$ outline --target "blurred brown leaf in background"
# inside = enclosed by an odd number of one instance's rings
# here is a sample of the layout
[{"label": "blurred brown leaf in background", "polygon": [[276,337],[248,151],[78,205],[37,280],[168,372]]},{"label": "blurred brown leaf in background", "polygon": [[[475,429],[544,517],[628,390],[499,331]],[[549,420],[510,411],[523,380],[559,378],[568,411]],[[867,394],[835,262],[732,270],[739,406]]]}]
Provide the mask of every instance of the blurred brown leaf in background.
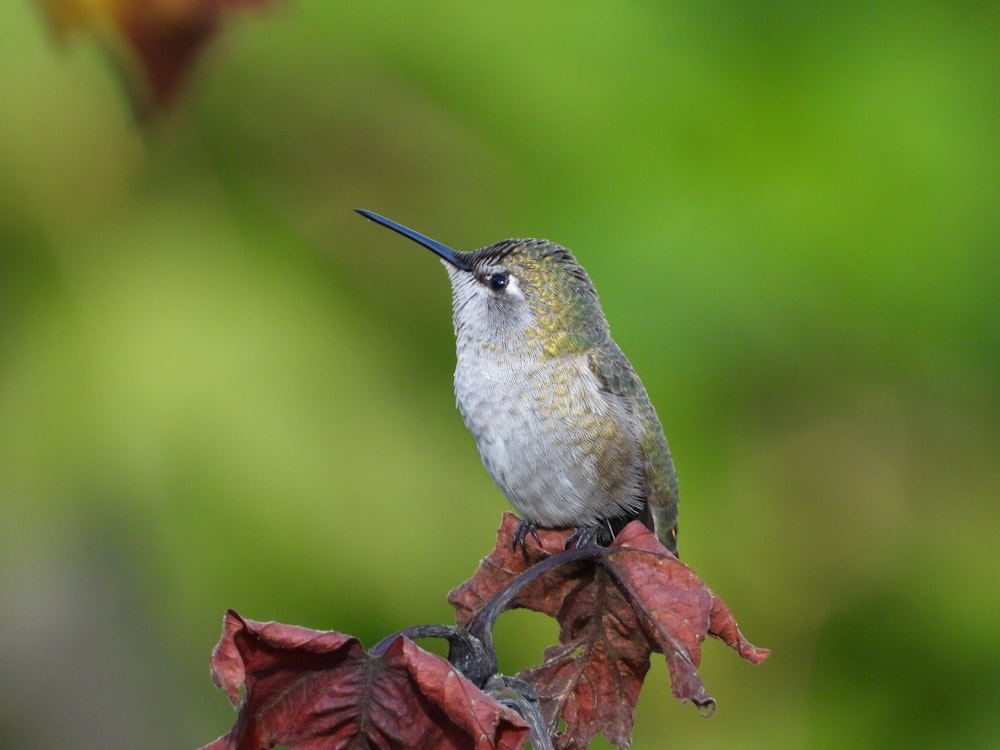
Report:
[{"label": "blurred brown leaf in background", "polygon": [[99,39],[122,78],[134,110],[141,117],[167,108],[174,102],[186,83],[195,64],[207,46],[216,36],[225,16],[235,10],[272,4],[273,0],[37,0],[60,40],[73,33],[80,33]]}]

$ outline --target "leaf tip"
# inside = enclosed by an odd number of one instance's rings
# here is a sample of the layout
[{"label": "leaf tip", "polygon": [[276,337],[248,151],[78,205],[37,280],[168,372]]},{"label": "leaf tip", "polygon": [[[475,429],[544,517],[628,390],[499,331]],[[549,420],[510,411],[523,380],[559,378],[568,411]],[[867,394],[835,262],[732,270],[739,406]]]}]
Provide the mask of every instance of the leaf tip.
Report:
[{"label": "leaf tip", "polygon": [[707,700],[697,701],[693,701],[699,710],[700,715],[704,718],[710,718],[715,712],[718,704],[714,698],[708,698]]}]

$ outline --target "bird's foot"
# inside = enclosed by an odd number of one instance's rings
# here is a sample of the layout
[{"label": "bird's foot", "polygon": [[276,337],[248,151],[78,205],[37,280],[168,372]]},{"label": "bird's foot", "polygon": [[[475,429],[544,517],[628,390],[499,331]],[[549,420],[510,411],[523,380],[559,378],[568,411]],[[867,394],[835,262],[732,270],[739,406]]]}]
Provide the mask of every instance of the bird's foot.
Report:
[{"label": "bird's foot", "polygon": [[614,534],[608,523],[599,523],[580,527],[567,538],[565,549],[582,548],[592,546],[607,546],[614,540]]},{"label": "bird's foot", "polygon": [[538,527],[536,523],[522,519],[515,530],[513,537],[512,549],[517,550],[519,546],[526,563],[528,560],[528,556],[526,546],[526,539],[529,534],[533,537],[536,542],[541,548],[542,544],[537,532]]}]

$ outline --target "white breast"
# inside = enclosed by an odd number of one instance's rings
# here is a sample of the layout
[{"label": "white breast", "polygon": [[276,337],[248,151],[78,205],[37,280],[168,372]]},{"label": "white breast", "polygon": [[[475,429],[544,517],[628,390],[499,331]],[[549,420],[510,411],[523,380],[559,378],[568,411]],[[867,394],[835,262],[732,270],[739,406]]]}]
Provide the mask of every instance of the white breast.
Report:
[{"label": "white breast", "polygon": [[477,444],[482,460],[490,475],[522,517],[545,527],[582,526],[635,510],[641,502],[642,480],[635,423],[622,400],[602,391],[587,364],[586,354],[530,362],[480,344],[461,348],[454,381],[458,407]]}]

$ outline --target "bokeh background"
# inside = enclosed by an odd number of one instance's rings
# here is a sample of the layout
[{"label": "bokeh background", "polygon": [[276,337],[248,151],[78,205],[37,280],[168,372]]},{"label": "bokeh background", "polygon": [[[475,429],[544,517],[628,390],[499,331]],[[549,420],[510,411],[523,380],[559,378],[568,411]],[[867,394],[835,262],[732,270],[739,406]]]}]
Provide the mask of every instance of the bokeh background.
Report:
[{"label": "bokeh background", "polygon": [[[0,5],[0,746],[24,748],[192,748],[225,733],[235,715],[207,672],[224,611],[356,634],[369,644],[409,624],[451,621],[445,597],[491,548],[505,502],[488,478],[453,405],[450,297],[445,274],[429,254],[352,213],[368,207],[464,250],[511,236],[544,236],[572,248],[596,282],[615,336],[642,376],[665,425],[682,480],[681,554],[730,605],[749,639],[775,651],[767,663],[751,668],[717,642],[706,643],[701,672],[720,707],[710,720],[671,699],[663,660],[655,660],[638,708],[635,747],[1000,747],[1000,399],[1000,6],[988,3],[852,1],[823,5],[765,2],[334,3],[300,0],[230,17],[172,108],[137,121],[99,34],[57,42],[38,5],[23,0]],[[514,612],[500,621],[501,664],[509,673],[536,662],[556,631],[543,617]]]}]

